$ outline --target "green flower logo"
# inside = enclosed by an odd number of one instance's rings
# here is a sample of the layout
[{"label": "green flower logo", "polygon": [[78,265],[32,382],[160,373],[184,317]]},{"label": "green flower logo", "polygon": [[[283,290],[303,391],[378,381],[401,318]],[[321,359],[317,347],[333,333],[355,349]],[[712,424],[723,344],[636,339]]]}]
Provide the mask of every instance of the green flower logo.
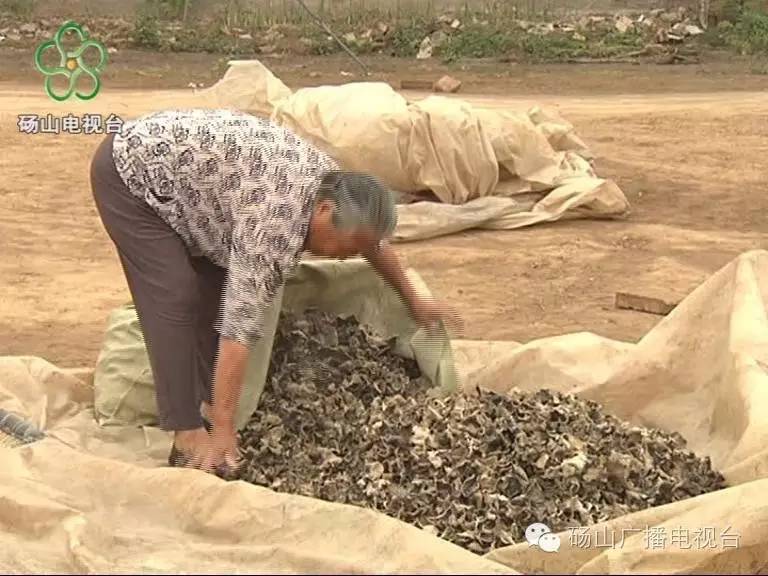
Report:
[{"label": "green flower logo", "polygon": [[[82,100],[90,100],[98,94],[101,86],[100,75],[107,63],[107,51],[101,43],[88,37],[80,25],[72,21],[68,21],[59,28],[53,39],[40,44],[35,51],[34,59],[37,69],[46,76],[45,85],[45,91],[51,99],[61,102],[71,97],[74,93],[76,97]],[[48,67],[42,61],[43,52],[55,47],[60,56],[59,66]],[[80,45],[74,50],[66,50],[62,42],[63,35],[70,31],[76,32],[80,40]],[[78,78],[84,74],[90,76],[94,82],[93,90],[87,94],[76,91]],[[68,79],[68,88],[64,94],[58,94],[53,90],[52,83],[55,76],[63,76]],[[83,60],[83,54],[90,48],[97,49],[100,60],[96,66],[91,66]]]}]

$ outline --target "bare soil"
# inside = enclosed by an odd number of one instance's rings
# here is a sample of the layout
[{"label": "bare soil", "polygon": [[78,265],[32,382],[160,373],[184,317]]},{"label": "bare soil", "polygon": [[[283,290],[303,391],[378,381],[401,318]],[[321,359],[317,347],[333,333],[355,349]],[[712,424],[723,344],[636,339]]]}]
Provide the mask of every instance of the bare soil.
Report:
[{"label": "bare soil", "polygon": [[[705,278],[743,251],[768,247],[768,187],[765,182],[765,158],[768,153],[768,96],[768,77],[752,74],[748,62],[715,62],[692,66],[528,66],[481,62],[450,66],[379,58],[370,60],[374,78],[398,85],[400,79],[433,79],[446,72],[464,80],[461,96],[479,106],[520,108],[537,102],[558,108],[599,155],[598,174],[618,181],[634,207],[630,219],[621,221],[570,221],[509,232],[473,232],[398,246],[408,263],[420,272],[436,294],[452,303],[465,317],[467,338],[528,340],[574,331],[590,331],[613,338],[637,341],[661,318],[614,308],[613,299],[618,290],[675,300],[684,297]],[[0,48],[0,201],[0,354],[38,355],[64,366],[91,366],[96,359],[109,311],[129,298],[120,266],[93,206],[88,179],[90,155],[100,141],[97,135],[20,135],[15,124],[20,113],[113,113],[126,118],[148,110],[182,102],[189,82],[210,84],[223,74],[226,59],[205,55],[122,51],[112,56],[100,95],[90,103],[56,104],[47,99],[29,53]],[[361,80],[353,62],[340,57],[268,59],[264,62],[292,87]]]}]

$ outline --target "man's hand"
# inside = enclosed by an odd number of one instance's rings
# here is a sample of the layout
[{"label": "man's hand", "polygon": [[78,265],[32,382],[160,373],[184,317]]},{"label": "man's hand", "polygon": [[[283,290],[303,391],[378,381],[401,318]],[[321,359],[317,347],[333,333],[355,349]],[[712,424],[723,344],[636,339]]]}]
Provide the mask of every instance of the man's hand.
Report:
[{"label": "man's hand", "polygon": [[201,463],[200,468],[208,472],[214,472],[221,469],[224,466],[227,472],[234,472],[241,466],[241,460],[237,436],[233,424],[229,423],[214,423],[206,452]]},{"label": "man's hand", "polygon": [[458,332],[463,331],[463,324],[461,319],[457,312],[445,304],[426,298],[419,298],[410,303],[411,314],[418,325],[429,330],[434,328],[441,322]]},{"label": "man's hand", "polygon": [[233,426],[219,425],[214,427],[210,436],[204,428],[176,433],[175,445],[185,460],[185,467],[200,469],[209,472],[214,472],[222,470],[228,472],[236,471],[240,464],[237,437]]},{"label": "man's hand", "polygon": [[239,466],[240,460],[237,437],[234,420],[241,393],[245,368],[248,356],[248,349],[245,345],[222,336],[219,341],[219,347],[213,385],[213,405],[206,411],[212,425],[211,435],[206,433],[204,437],[197,435],[194,440],[192,455],[189,465],[210,472],[216,472],[225,467],[227,472],[235,472]]},{"label": "man's hand", "polygon": [[381,277],[400,294],[410,311],[415,321],[421,326],[428,328],[434,328],[441,320],[450,327],[459,332],[463,329],[462,323],[458,314],[448,306],[420,296],[414,289],[406,275],[395,252],[388,243],[384,242],[376,249],[363,254],[364,256]]}]

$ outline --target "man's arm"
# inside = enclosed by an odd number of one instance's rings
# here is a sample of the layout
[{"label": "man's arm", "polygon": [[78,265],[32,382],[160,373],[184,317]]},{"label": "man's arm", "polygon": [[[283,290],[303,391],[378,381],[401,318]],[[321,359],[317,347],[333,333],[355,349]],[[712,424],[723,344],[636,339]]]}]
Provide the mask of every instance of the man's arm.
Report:
[{"label": "man's arm", "polygon": [[211,418],[214,429],[221,429],[233,432],[235,426],[234,420],[242,389],[245,370],[248,357],[248,347],[238,342],[224,337],[220,337],[213,387],[213,402]]},{"label": "man's arm", "polygon": [[385,242],[376,250],[365,252],[364,257],[383,279],[401,295],[412,317],[419,325],[429,328],[434,326],[439,322],[446,321],[460,333],[462,329],[462,322],[459,316],[450,308],[435,301],[431,298],[419,296],[407,276],[395,252],[389,244]]},{"label": "man's arm", "polygon": [[407,276],[394,249],[387,242],[383,242],[377,250],[371,250],[362,255],[387,283],[401,295],[409,309],[413,312],[415,307],[420,299]]}]

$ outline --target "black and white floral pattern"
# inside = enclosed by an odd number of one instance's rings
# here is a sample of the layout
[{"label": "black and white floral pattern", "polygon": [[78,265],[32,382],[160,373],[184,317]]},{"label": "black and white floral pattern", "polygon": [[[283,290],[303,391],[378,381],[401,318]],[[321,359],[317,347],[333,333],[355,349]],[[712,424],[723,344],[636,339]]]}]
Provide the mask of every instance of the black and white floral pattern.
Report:
[{"label": "black and white floral pattern", "polygon": [[261,336],[264,315],[288,273],[299,263],[316,194],[323,172],[339,168],[332,159],[290,131],[265,119],[230,110],[175,110],[155,113],[125,124],[114,140],[114,158],[116,167],[132,194],[144,200],[180,235],[194,255],[204,255],[219,266],[229,268],[219,330],[221,335],[249,345]]}]

